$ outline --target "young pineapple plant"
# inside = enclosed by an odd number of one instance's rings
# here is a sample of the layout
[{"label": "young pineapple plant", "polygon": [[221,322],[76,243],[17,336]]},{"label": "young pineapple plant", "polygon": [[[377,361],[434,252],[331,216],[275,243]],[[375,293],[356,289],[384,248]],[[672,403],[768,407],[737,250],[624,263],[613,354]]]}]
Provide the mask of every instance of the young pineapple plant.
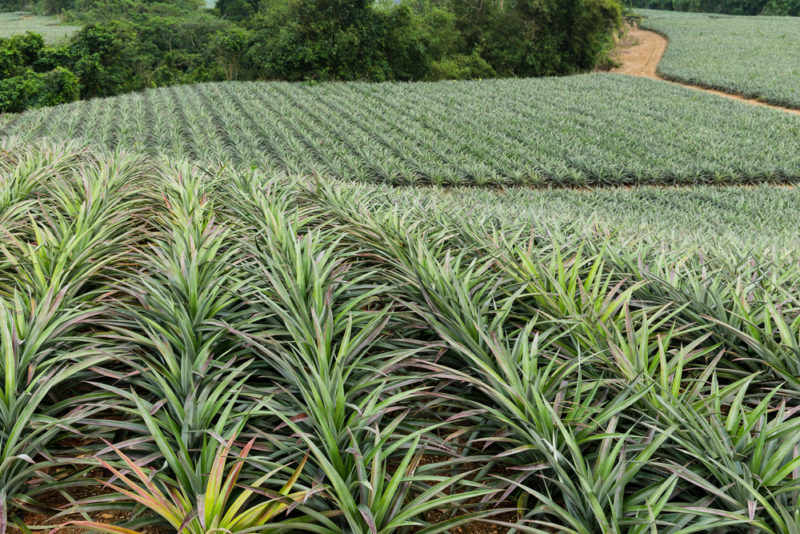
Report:
[{"label": "young pineapple plant", "polygon": [[[479,520],[514,532],[796,532],[800,523],[797,382],[798,272],[793,191],[747,190],[747,203],[780,213],[785,226],[765,250],[758,237],[767,223],[754,216],[755,230],[730,218],[744,193],[725,189],[561,191],[405,188],[331,181],[324,173],[358,167],[362,179],[469,181],[520,179],[514,168],[535,169],[543,178],[581,184],[611,169],[617,181],[684,179],[697,170],[672,168],[654,175],[642,161],[634,172],[581,155],[568,165],[527,153],[507,154],[501,149],[521,120],[509,112],[497,136],[462,156],[440,147],[457,133],[420,131],[412,141],[399,133],[443,119],[444,111],[396,119],[392,127],[368,118],[418,101],[394,86],[385,98],[360,85],[317,88],[279,87],[272,102],[250,85],[210,92],[197,87],[179,104],[182,89],[142,96],[153,101],[151,159],[49,144],[0,154],[0,320],[0,509],[4,529],[49,529],[70,519],[69,528],[82,531],[295,532],[393,534],[456,532]],[[131,143],[151,126],[139,120],[109,128],[110,112],[97,100],[85,120],[106,143]],[[297,121],[280,116],[287,101],[309,114],[330,110],[351,115],[349,152],[339,145],[336,129],[290,110]],[[267,127],[243,113],[220,138],[224,118],[209,107],[223,94],[227,113],[241,113],[246,100],[276,120]],[[688,207],[705,207],[728,225],[712,233],[699,218],[679,232],[669,221]],[[80,114],[67,112],[47,124],[38,116],[22,116],[13,124],[73,125]],[[272,174],[276,168],[304,173],[310,167],[320,174],[312,179]],[[268,151],[269,173],[251,167],[258,150]],[[159,151],[177,156],[190,153],[204,162],[158,160]],[[453,122],[492,130],[497,125],[461,116]],[[121,100],[120,109],[144,111],[143,99]],[[374,138],[381,139],[380,160],[367,163]],[[491,157],[505,170],[484,177]],[[235,151],[234,164],[217,166],[227,150]],[[514,93],[515,85],[498,82],[496,90]],[[190,131],[208,152],[183,136]]]},{"label": "young pineapple plant", "polygon": [[[69,486],[68,480],[46,474],[48,470],[68,465],[55,452],[61,439],[80,434],[80,423],[101,409],[94,405],[97,395],[79,388],[79,384],[94,374],[91,369],[110,359],[117,350],[102,338],[102,329],[95,326],[111,315],[113,306],[109,284],[126,260],[126,247],[135,240],[131,225],[142,209],[141,192],[127,185],[128,180],[141,178],[141,160],[122,156],[113,158],[102,167],[85,154],[66,156],[46,152],[39,155],[52,163],[38,179],[42,188],[35,203],[26,197],[34,188],[19,188],[16,207],[23,210],[28,219],[15,226],[2,248],[5,257],[0,278],[0,451],[0,532],[5,532],[11,518],[20,524],[16,509],[41,512],[49,509],[36,498],[47,491]],[[26,172],[19,167],[14,172]]]},{"label": "young pineapple plant", "polygon": [[[237,455],[232,452],[236,437],[207,448],[214,453],[210,471],[201,473],[207,481],[199,492],[177,479],[140,467],[139,463],[115,447],[111,446],[121,461],[119,468],[100,458],[99,462],[119,483],[103,481],[104,485],[119,495],[114,499],[129,499],[155,514],[177,531],[192,534],[209,534],[217,532],[229,532],[233,534],[270,531],[287,533],[292,529],[291,523],[281,518],[282,514],[303,501],[312,493],[308,490],[292,491],[303,470],[305,459],[292,471],[288,466],[281,466],[254,480],[246,480],[242,474],[255,441],[254,437],[243,446]],[[89,531],[113,534],[138,534],[135,530],[115,525],[93,521],[71,521],[62,527],[77,527]],[[277,483],[288,470],[288,479]]]}]

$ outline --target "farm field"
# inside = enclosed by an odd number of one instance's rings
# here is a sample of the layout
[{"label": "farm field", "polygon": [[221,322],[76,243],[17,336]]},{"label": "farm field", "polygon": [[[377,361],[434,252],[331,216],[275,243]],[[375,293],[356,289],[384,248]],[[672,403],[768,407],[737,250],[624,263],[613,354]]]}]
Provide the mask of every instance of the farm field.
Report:
[{"label": "farm field", "polygon": [[55,16],[40,16],[22,12],[10,13],[4,13],[0,12],[0,38],[5,38],[30,31],[42,35],[46,44],[58,44],[80,29],[81,27],[61,24],[60,18]]},{"label": "farm field", "polygon": [[229,82],[165,88],[0,116],[0,534],[169,534],[570,534],[800,533],[800,117],[652,79],[596,73],[569,77],[425,83],[325,83]]},{"label": "farm field", "polygon": [[[650,189],[563,191],[407,188],[275,175],[234,166],[219,169],[189,161],[84,147],[80,144],[5,140],[0,161],[0,226],[4,235],[0,265],[1,427],[0,478],[9,523],[46,525],[55,505],[76,531],[110,531],[98,522],[123,519],[128,532],[149,532],[158,517],[174,531],[208,532],[211,524],[237,532],[409,532],[481,532],[479,519],[522,532],[651,532],[731,531],[792,532],[798,511],[800,420],[797,416],[800,270],[796,236],[798,192],[790,187]],[[683,226],[674,218],[682,206],[695,215]],[[731,210],[754,221],[752,228],[734,221]],[[121,476],[103,493],[100,483],[115,473]],[[614,204],[632,206],[603,219]],[[688,234],[685,241],[671,239],[670,229]]]},{"label": "farm field", "polygon": [[494,80],[471,82],[300,85],[281,83],[230,83],[177,87],[26,112],[5,125],[0,132],[30,138],[47,136],[61,139],[83,137],[104,146],[142,150],[172,156],[257,166],[266,171],[402,184],[428,183],[444,185],[522,184],[540,186],[596,186],[600,185],[795,182],[800,178],[800,120],[778,111],[768,110],[660,82],[617,75],[594,74],[561,78]]},{"label": "farm field", "polygon": [[747,97],[758,98],[770,103],[800,109],[800,17],[755,17],[702,14],[637,9],[636,12],[646,17],[640,23],[641,28],[656,31],[668,37],[669,45],[657,72],[665,78],[739,94]]}]

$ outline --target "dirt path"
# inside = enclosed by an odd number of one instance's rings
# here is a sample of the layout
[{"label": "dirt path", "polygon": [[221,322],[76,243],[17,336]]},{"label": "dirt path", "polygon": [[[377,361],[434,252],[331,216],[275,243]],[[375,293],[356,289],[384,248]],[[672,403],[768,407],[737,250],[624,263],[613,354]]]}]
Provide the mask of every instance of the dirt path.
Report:
[{"label": "dirt path", "polygon": [[663,79],[657,73],[657,68],[667,48],[667,39],[657,33],[632,27],[626,33],[617,46],[615,58],[621,65],[611,71],[630,75],[646,77],[674,83],[700,91],[717,95],[751,104],[774,109],[793,114],[800,115],[800,110],[768,104],[755,99],[747,98],[742,96],[702,87]]}]

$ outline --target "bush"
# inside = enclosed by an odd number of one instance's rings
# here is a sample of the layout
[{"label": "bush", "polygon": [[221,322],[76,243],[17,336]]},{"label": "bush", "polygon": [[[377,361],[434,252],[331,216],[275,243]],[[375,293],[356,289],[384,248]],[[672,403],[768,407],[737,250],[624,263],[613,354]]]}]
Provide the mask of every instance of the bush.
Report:
[{"label": "bush", "polygon": [[457,14],[461,30],[467,40],[467,47],[480,47],[481,55],[500,76],[536,76],[569,74],[581,71],[590,70],[607,51],[613,30],[620,24],[622,8],[618,0],[519,0],[506,2],[473,4],[457,0],[451,0],[452,9]]},{"label": "bush", "polygon": [[242,21],[251,18],[258,10],[258,0],[217,0],[216,7],[218,9],[220,16],[230,20]]},{"label": "bush", "polygon": [[800,16],[800,0],[769,0],[763,9],[762,14],[767,15],[798,16]]},{"label": "bush", "polygon": [[30,65],[36,61],[44,48],[44,43],[41,35],[31,32],[26,32],[25,34],[17,35],[11,37],[7,39],[0,39],[0,78],[4,79],[22,74]]},{"label": "bush", "polygon": [[210,55],[217,63],[224,73],[225,80],[234,80],[239,78],[239,72],[243,62],[245,61],[245,56],[250,38],[250,33],[246,30],[237,26],[233,26],[216,32],[211,36],[210,43]]},{"label": "bush", "polygon": [[[464,63],[461,52],[465,49],[465,40],[458,29],[455,13],[438,6],[425,5],[413,7],[408,4],[392,5],[383,12],[387,33],[384,42],[384,51],[394,78],[401,80],[439,79],[447,76],[440,73],[446,64]],[[433,73],[432,69],[436,69],[439,74]]]},{"label": "bush", "polygon": [[439,61],[433,63],[429,72],[427,78],[431,80],[441,80],[445,79],[454,80],[461,80],[485,78],[490,78],[495,76],[495,72],[489,64],[476,51],[469,55],[457,55],[445,58]]},{"label": "bush", "polygon": [[56,105],[77,100],[80,95],[78,78],[70,71],[62,67],[58,67],[48,73],[38,73],[28,69],[19,75],[0,80],[0,112],[18,112],[29,108]]},{"label": "bush", "polygon": [[40,74],[40,85],[37,97],[32,107],[51,106],[71,102],[80,99],[80,86],[78,78],[74,73],[62,67],[57,67],[53,70],[44,74]]},{"label": "bush", "polygon": [[81,95],[86,98],[115,95],[129,89],[137,88],[129,70],[141,57],[136,50],[135,36],[126,31],[117,24],[107,26],[88,24],[73,39],[70,45],[70,55],[74,60],[73,69],[80,79]]}]

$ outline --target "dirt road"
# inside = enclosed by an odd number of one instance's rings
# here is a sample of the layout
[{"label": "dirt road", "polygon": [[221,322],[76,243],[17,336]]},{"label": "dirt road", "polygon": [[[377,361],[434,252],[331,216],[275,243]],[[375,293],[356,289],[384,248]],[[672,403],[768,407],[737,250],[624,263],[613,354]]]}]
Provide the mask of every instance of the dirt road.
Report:
[{"label": "dirt road", "polygon": [[789,113],[800,115],[800,110],[767,104],[758,100],[745,97],[738,95],[697,86],[663,79],[657,73],[657,68],[666,50],[668,41],[662,36],[653,32],[632,27],[625,34],[619,43],[615,52],[615,58],[621,65],[611,71],[630,75],[646,77],[674,83],[697,90],[752,104],[779,110]]},{"label": "dirt road", "polygon": [[656,70],[666,50],[667,40],[658,34],[636,28],[632,28],[627,31],[617,47],[615,59],[621,63],[620,67],[613,69],[613,71],[630,75],[657,78]]}]

